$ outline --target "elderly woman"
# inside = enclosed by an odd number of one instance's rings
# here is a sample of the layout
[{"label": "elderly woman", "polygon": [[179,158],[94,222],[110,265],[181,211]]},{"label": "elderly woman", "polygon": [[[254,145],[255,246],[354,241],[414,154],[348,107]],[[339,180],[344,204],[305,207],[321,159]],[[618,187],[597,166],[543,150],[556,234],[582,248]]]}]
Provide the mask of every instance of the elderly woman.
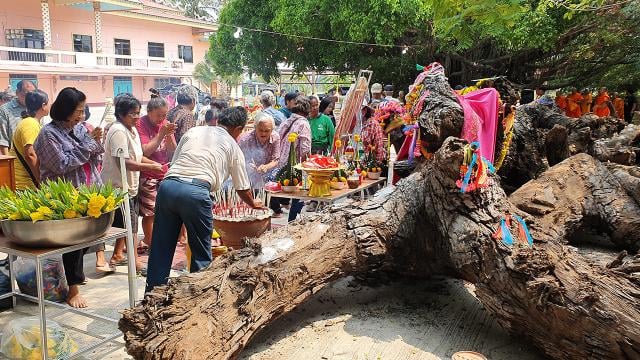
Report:
[{"label": "elderly woman", "polygon": [[274,131],[275,124],[273,118],[264,111],[257,114],[254,120],[255,128],[249,132],[245,133],[239,140],[239,145],[244,155],[247,169],[252,189],[261,189],[264,185],[266,179],[271,172],[278,164],[280,153],[280,139],[278,133]]},{"label": "elderly woman", "polygon": [[[295,143],[297,160],[298,164],[305,159],[311,152],[311,130],[309,122],[307,118],[311,109],[310,103],[307,97],[300,95],[290,102],[292,115],[279,127],[280,143],[281,152],[278,167],[280,169],[287,165],[289,155],[290,147],[288,143],[288,138],[289,134],[294,133],[298,135]],[[304,203],[297,200],[293,200],[289,214],[288,221],[293,221],[302,210]]]},{"label": "elderly woman", "polygon": [[[50,112],[52,122],[42,128],[34,144],[35,151],[40,163],[40,176],[42,181],[64,179],[76,186],[84,185],[88,182],[100,184],[102,183],[97,167],[100,162],[100,156],[104,151],[100,141],[102,134],[102,128],[96,128],[90,133],[80,124],[84,119],[84,115],[86,98],[85,94],[74,88],[68,87],[61,90],[51,107]],[[69,288],[67,303],[74,308],[87,307],[87,301],[80,295],[79,285],[85,281],[83,269],[83,257],[85,250],[78,250],[62,255],[66,278]],[[90,173],[86,174],[83,167],[87,162],[90,166]]]},{"label": "elderly woman", "polygon": [[264,112],[272,117],[275,123],[276,128],[287,119],[284,114],[280,111],[274,108],[276,102],[276,98],[273,92],[268,90],[264,90],[260,96],[260,102],[263,107]]},{"label": "elderly woman", "polygon": [[[164,165],[168,165],[175,150],[177,145],[174,135],[177,125],[167,122],[166,117],[168,110],[168,103],[161,97],[153,95],[147,105],[147,115],[141,117],[136,126],[140,139],[144,156],[151,160]],[[155,203],[158,185],[164,177],[166,173],[167,166],[164,166],[163,171],[159,173],[147,171],[142,171],[140,175],[139,198],[140,215],[142,216],[142,226],[144,234],[144,243],[150,245],[152,241],[152,233],[154,217]]]},{"label": "elderly woman", "polygon": [[167,113],[167,121],[176,125],[175,136],[176,142],[179,142],[182,136],[190,129],[197,125],[193,112],[196,104],[196,96],[189,86],[185,86],[179,90],[176,96],[178,105]]},{"label": "elderly woman", "polygon": [[[162,165],[144,156],[138,133],[136,128],[136,124],[140,118],[140,103],[134,96],[123,96],[116,101],[115,111],[116,121],[110,128],[105,138],[105,149],[107,153],[103,160],[102,182],[110,182],[117,188],[123,188],[118,150],[124,149],[125,163],[131,214],[124,214],[121,207],[116,210],[113,227],[125,228],[125,216],[130,216],[134,242],[137,243],[137,227],[139,211],[138,202],[138,196],[140,172],[144,171],[156,175],[164,174]],[[126,263],[124,254],[125,238],[119,238],[116,242],[113,254],[110,263],[114,265],[120,265]],[[134,250],[136,262],[136,268],[143,276],[147,273],[138,257],[136,244]]]}]

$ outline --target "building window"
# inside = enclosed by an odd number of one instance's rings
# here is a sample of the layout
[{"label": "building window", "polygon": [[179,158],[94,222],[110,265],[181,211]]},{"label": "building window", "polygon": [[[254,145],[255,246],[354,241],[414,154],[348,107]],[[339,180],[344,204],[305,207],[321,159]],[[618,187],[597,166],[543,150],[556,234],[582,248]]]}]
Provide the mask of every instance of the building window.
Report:
[{"label": "building window", "polygon": [[[8,29],[4,31],[7,42],[7,46],[16,48],[39,49],[44,49],[44,34],[42,30],[26,29]],[[18,61],[45,62],[46,58],[45,54],[39,53],[8,51],[9,60]]]},{"label": "building window", "polygon": [[172,78],[155,78],[154,81],[154,88],[158,89],[162,89],[170,85],[174,85],[181,84],[181,82],[180,78],[170,77]]},{"label": "building window", "polygon": [[162,43],[148,42],[148,56],[151,57],[157,57],[164,58],[164,44]]},{"label": "building window", "polygon": [[178,54],[179,58],[183,60],[186,63],[193,63],[193,50],[192,46],[178,45]]},{"label": "building window", "polygon": [[91,53],[93,52],[92,45],[92,36],[86,35],[82,35],[74,34],[73,37],[73,50],[76,52],[80,52]]},{"label": "building window", "polygon": [[[124,55],[131,56],[131,47],[130,40],[120,39],[114,39],[115,55]],[[116,65],[121,66],[131,66],[131,58],[116,58]]]}]

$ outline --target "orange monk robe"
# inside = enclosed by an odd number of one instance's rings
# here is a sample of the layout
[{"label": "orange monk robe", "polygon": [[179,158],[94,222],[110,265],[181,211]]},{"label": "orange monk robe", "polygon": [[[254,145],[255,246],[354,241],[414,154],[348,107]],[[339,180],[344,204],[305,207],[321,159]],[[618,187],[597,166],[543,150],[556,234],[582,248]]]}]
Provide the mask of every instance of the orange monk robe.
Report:
[{"label": "orange monk robe", "polygon": [[599,94],[596,98],[593,111],[596,116],[601,117],[605,117],[610,116],[610,111],[609,107],[607,103],[610,102],[610,98],[607,92]]},{"label": "orange monk robe", "polygon": [[583,97],[581,94],[576,92],[577,93],[573,93],[567,97],[567,101],[566,116],[574,118],[579,118],[582,114],[581,108],[581,104]]},{"label": "orange monk robe", "polygon": [[556,98],[555,100],[558,107],[563,111],[565,111],[567,107],[567,100],[566,96],[560,95],[561,96],[556,96]]},{"label": "orange monk robe", "polygon": [[624,119],[624,99],[620,97],[616,97],[614,100],[614,103],[613,103],[617,118],[622,119]]},{"label": "orange monk robe", "polygon": [[591,93],[587,93],[589,94],[584,95],[581,104],[581,113],[584,114],[591,112],[591,107],[593,99]]}]

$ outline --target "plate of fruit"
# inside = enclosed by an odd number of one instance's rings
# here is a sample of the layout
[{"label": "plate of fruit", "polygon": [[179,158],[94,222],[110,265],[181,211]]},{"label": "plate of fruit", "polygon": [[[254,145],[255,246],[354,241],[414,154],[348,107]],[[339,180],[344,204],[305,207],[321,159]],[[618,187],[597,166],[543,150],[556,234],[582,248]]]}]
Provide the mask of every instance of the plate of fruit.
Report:
[{"label": "plate of fruit", "polygon": [[300,181],[296,178],[293,178],[293,180],[287,179],[282,180],[279,182],[281,186],[281,188],[283,192],[290,193],[294,192],[298,190],[298,186]]}]

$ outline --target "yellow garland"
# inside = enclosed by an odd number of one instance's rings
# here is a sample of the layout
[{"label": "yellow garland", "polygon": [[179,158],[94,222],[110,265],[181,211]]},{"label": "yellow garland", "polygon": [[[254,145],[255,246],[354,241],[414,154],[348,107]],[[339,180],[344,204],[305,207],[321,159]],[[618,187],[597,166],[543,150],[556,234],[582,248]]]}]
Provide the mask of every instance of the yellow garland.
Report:
[{"label": "yellow garland", "polygon": [[505,137],[502,146],[500,155],[494,165],[497,172],[502,165],[505,158],[507,154],[512,140],[513,132],[513,127],[515,120],[515,107],[513,107],[511,112],[503,121],[504,131]]}]

